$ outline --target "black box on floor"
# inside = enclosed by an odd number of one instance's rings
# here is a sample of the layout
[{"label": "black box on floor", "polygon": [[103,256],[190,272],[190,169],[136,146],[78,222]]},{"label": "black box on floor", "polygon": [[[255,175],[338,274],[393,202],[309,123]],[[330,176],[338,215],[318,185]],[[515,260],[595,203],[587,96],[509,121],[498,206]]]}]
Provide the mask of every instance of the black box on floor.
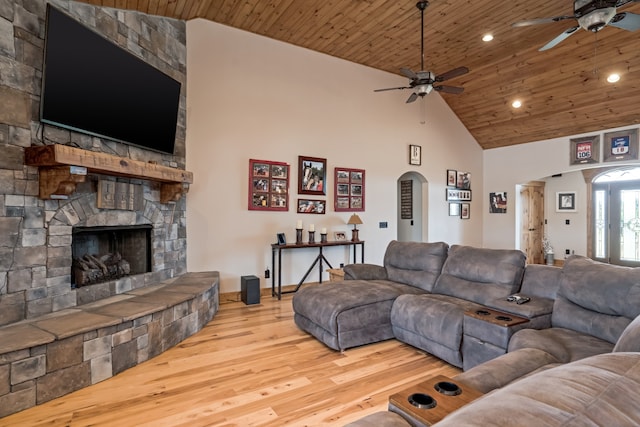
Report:
[{"label": "black box on floor", "polygon": [[241,276],[241,301],[248,305],[255,304],[260,304],[260,281],[258,277],[254,275],[250,275],[248,276]]}]

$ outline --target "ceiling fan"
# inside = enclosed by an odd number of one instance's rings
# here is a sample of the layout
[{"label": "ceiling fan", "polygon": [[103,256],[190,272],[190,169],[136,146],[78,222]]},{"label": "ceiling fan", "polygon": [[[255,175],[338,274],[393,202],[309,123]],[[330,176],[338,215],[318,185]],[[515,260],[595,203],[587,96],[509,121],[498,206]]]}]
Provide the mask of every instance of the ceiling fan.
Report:
[{"label": "ceiling fan", "polygon": [[428,94],[433,90],[449,93],[456,94],[462,93],[464,89],[461,87],[457,87],[441,85],[439,83],[465,74],[469,72],[468,67],[459,67],[439,75],[429,71],[424,71],[424,11],[429,4],[429,1],[417,1],[416,6],[421,12],[421,71],[415,72],[408,68],[401,68],[400,71],[403,75],[410,79],[409,86],[395,87],[391,88],[377,89],[373,91],[376,92],[395,90],[412,89],[414,90],[405,103],[412,103],[419,97],[423,97]]},{"label": "ceiling fan", "polygon": [[640,15],[628,12],[617,12],[617,8],[621,7],[629,3],[639,2],[640,0],[574,0],[574,15],[566,15],[549,18],[535,19],[522,21],[512,24],[513,27],[519,27],[554,22],[571,19],[576,20],[578,24],[566,30],[555,38],[539,49],[539,51],[545,51],[555,46],[567,38],[581,27],[586,30],[596,33],[601,30],[606,26],[611,26],[630,31],[634,31],[640,29]]}]

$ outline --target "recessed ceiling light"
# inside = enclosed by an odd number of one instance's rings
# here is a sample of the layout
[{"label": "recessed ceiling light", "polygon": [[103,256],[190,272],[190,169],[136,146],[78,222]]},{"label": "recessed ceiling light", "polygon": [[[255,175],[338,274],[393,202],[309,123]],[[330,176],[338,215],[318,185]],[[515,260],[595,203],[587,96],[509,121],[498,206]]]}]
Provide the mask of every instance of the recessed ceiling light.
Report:
[{"label": "recessed ceiling light", "polygon": [[492,41],[493,39],[493,35],[489,34],[486,34],[482,37],[482,41],[487,42]]},{"label": "recessed ceiling light", "polygon": [[607,78],[607,81],[610,83],[614,83],[619,81],[620,79],[620,75],[615,73],[611,73]]},{"label": "recessed ceiling light", "polygon": [[522,102],[520,100],[516,100],[512,102],[512,107],[515,108],[520,108],[522,106]]}]

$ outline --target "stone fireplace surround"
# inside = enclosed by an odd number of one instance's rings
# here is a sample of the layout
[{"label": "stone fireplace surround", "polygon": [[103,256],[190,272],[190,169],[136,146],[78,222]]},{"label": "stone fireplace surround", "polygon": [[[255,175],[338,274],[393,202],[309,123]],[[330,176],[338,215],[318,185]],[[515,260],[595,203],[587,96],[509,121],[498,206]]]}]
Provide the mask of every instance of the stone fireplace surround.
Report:
[{"label": "stone fireplace surround", "polygon": [[[181,169],[185,163],[186,105],[186,27],[184,21],[63,0],[31,0],[0,3],[0,62],[9,72],[0,74],[0,188],[0,417],[31,407],[103,380],[159,354],[202,328],[217,313],[219,280],[216,272],[186,273],[186,206],[184,198],[172,203],[161,203],[161,188],[154,180],[126,178],[91,173],[67,200],[44,200],[39,197],[39,168],[25,164],[25,151],[32,146],[60,144],[94,152],[106,153],[123,159]],[[119,45],[183,83],[174,155],[168,155],[43,125],[38,120],[42,72],[44,21],[47,1]],[[70,280],[72,231],[74,226],[141,225],[151,225],[151,272],[75,289]],[[96,183],[101,178],[143,185],[143,208],[138,211],[108,210],[96,208]]]}]

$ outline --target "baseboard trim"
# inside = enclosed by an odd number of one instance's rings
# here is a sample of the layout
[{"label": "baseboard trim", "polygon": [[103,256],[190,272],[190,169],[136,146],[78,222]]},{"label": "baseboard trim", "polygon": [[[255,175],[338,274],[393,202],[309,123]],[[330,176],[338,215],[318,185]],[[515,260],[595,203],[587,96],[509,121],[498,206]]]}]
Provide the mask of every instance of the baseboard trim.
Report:
[{"label": "baseboard trim", "polygon": [[[236,302],[241,302],[241,291],[234,292],[221,293],[219,297],[219,303],[222,304]],[[272,294],[271,286],[267,287],[261,288],[261,298],[272,298],[271,292]],[[282,292],[288,292],[296,290],[297,285],[282,285]],[[316,284],[320,282],[309,282],[302,285],[304,286]]]}]

